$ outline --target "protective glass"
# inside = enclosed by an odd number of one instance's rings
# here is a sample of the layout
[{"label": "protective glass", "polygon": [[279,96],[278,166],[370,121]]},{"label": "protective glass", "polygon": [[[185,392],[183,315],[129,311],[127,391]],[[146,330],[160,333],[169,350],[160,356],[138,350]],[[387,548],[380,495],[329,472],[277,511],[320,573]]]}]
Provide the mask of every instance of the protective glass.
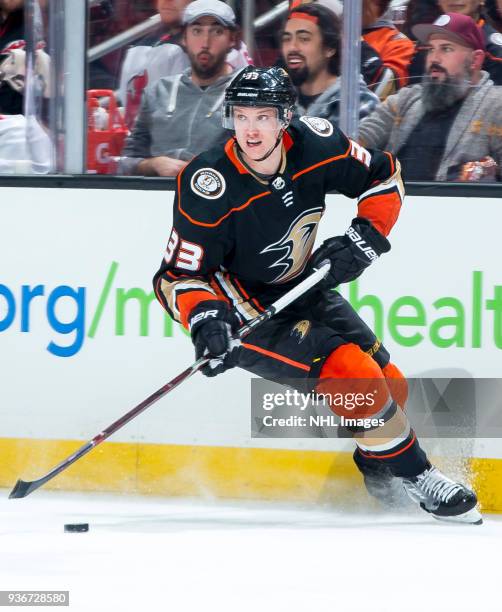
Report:
[{"label": "protective glass", "polygon": [[[247,107],[245,106],[236,108],[235,105],[226,103],[223,107],[222,112],[222,121],[224,129],[235,130],[237,127],[247,129],[256,129],[262,131],[277,131],[280,129],[284,129],[288,126],[287,110],[273,107],[266,107],[266,111],[262,113],[257,111],[257,107]],[[274,111],[272,115],[271,109]]]}]

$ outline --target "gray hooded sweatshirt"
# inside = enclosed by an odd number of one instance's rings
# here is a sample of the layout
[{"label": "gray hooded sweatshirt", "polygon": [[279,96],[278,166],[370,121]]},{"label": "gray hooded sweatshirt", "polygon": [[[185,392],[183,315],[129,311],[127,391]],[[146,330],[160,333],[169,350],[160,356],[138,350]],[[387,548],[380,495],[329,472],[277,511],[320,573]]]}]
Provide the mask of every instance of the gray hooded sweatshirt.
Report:
[{"label": "gray hooded sweatshirt", "polygon": [[[298,103],[295,116],[300,116],[305,115],[321,117],[327,119],[336,125],[339,123],[341,94],[342,90],[342,78],[338,77],[334,83],[329,87],[311,104],[306,109]],[[360,101],[359,110],[359,119],[362,119],[371,113],[380,103],[378,96],[371,92],[366,85],[362,75],[359,82]]]},{"label": "gray hooded sweatshirt", "polygon": [[132,131],[126,140],[119,166],[121,174],[135,174],[139,163],[147,157],[166,156],[188,161],[194,156],[213,146],[223,143],[230,137],[230,133],[222,127],[221,110],[226,88],[233,77],[234,73],[220,77],[215,82],[203,89],[194,83],[191,78],[191,69],[187,69],[182,74],[161,78],[145,88],[139,113]]}]

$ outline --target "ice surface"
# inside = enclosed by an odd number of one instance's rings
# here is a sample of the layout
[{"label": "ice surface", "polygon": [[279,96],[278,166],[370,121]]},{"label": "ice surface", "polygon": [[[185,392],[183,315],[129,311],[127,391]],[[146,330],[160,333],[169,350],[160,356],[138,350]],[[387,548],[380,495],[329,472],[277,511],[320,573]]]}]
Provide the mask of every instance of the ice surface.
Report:
[{"label": "ice surface", "polygon": [[[502,517],[487,515],[483,526],[441,524],[419,511],[400,516],[374,512],[350,512],[304,505],[243,502],[208,502],[95,494],[79,494],[39,491],[24,499],[8,500],[8,490],[0,490],[0,589],[70,590],[70,608],[42,608],[88,612],[151,612],[162,611],[185,612],[213,610],[224,612],[366,612],[426,612],[502,611],[500,559],[502,539]],[[89,533],[63,533],[64,523],[90,522]]]}]

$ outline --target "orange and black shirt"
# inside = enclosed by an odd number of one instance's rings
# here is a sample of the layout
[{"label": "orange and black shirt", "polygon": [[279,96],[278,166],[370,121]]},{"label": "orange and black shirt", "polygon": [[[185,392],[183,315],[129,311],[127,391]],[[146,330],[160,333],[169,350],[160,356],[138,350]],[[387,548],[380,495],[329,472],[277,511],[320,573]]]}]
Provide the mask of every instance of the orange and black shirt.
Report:
[{"label": "orange and black shirt", "polygon": [[387,235],[397,219],[404,194],[398,161],[389,153],[366,149],[348,138],[336,127],[324,118],[302,117],[290,125],[283,138],[283,156],[280,168],[274,176],[267,178],[254,174],[241,160],[234,139],[230,139],[225,146],[212,149],[194,158],[178,175],[173,214],[173,225],[161,265],[153,280],[156,296],[172,317],[186,326],[191,310],[201,301],[220,299],[235,307],[243,320],[251,319],[302,279],[313,247],[318,226],[325,209],[325,197],[328,192],[337,191],[351,198],[357,198],[357,216],[368,218],[382,234]]},{"label": "orange and black shirt", "polygon": [[[415,47],[413,42],[396,28],[390,21],[379,20],[372,26],[363,31],[362,67],[362,73],[369,88],[376,93],[382,101],[389,95],[408,84],[409,67],[415,52]],[[368,54],[368,49],[372,51],[374,55]]]}]

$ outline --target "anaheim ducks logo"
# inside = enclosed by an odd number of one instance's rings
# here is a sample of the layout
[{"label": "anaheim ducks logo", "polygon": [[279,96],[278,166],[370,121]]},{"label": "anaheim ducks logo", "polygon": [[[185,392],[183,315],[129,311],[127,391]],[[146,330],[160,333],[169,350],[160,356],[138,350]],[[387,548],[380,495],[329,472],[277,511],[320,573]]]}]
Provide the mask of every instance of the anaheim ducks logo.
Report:
[{"label": "anaheim ducks logo", "polygon": [[277,261],[269,266],[271,268],[279,268],[280,272],[271,282],[285,282],[290,280],[302,272],[312,248],[316,237],[317,227],[322,215],[322,207],[316,207],[303,212],[292,222],[288,230],[280,240],[264,248],[261,252],[261,254],[278,251],[283,252]]},{"label": "anaheim ducks logo", "polygon": [[333,125],[327,120],[323,118],[311,116],[301,116],[300,120],[306,125],[314,132],[320,136],[325,137],[330,137],[333,133]]},{"label": "anaheim ducks logo", "polygon": [[226,186],[225,180],[221,173],[212,168],[203,168],[194,173],[191,179],[191,189],[197,194],[207,199],[212,199],[220,197],[225,192]]},{"label": "anaheim ducks logo", "polygon": [[311,328],[311,322],[307,320],[302,320],[295,324],[291,332],[290,336],[294,337],[298,342],[299,345],[305,338],[308,334]]}]

